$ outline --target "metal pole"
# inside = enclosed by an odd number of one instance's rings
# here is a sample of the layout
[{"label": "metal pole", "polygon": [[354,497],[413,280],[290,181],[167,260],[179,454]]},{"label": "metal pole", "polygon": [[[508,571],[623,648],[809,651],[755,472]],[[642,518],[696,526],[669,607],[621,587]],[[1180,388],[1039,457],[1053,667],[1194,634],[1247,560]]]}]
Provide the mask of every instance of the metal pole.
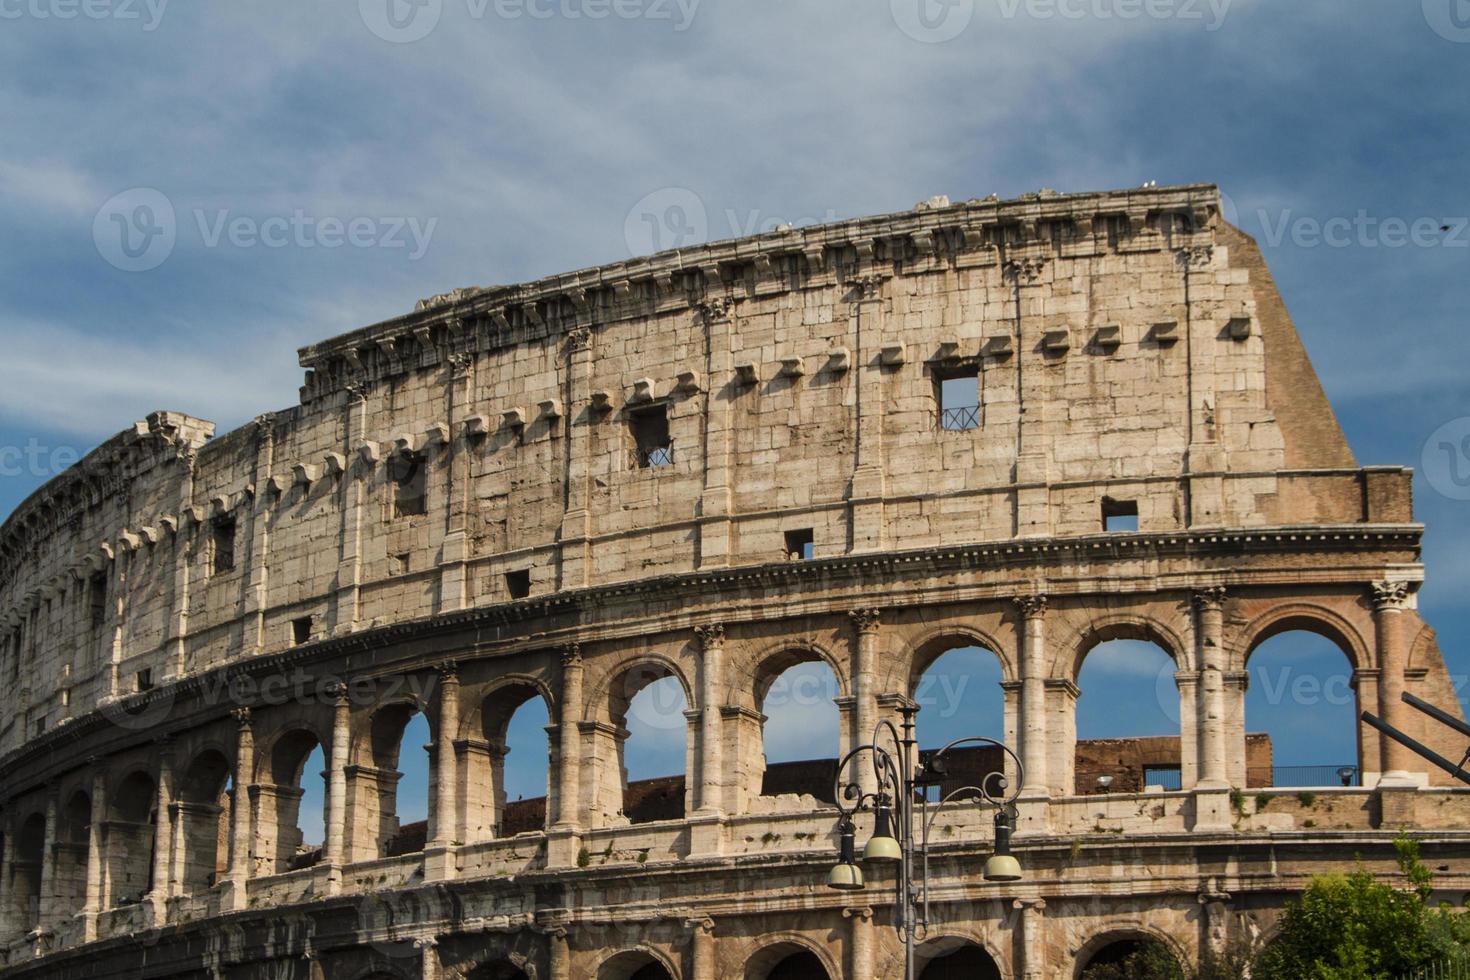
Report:
[{"label": "metal pole", "polygon": [[916,921],[913,883],[913,849],[914,845],[913,820],[915,790],[913,765],[916,740],[914,736],[914,717],[916,709],[906,705],[902,710],[903,718],[903,757],[901,761],[902,785],[900,789],[906,799],[903,810],[904,836],[902,883],[905,925],[905,980],[915,980],[915,933]]}]

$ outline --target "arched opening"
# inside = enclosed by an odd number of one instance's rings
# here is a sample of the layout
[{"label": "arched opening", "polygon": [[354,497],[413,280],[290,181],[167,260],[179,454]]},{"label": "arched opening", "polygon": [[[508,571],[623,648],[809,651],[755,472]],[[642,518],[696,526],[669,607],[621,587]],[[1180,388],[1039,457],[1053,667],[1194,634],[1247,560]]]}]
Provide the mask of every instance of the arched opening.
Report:
[{"label": "arched opening", "polygon": [[804,794],[831,803],[836,760],[841,747],[840,716],[835,700],[842,692],[834,671],[813,651],[795,650],[767,661],[756,675],[756,703],[764,719],[755,730],[764,762],[759,778],[759,795]]},{"label": "arched opening", "polygon": [[521,682],[499,688],[486,697],[481,707],[479,738],[466,745],[465,773],[466,840],[477,840],[506,837],[545,829],[550,791],[550,761],[557,747],[549,730],[550,714],[546,700],[533,684]]},{"label": "arched opening", "polygon": [[1184,980],[1184,973],[1177,959],[1164,943],[1151,937],[1137,936],[1113,939],[1086,957],[1078,974],[1079,980]]},{"label": "arched opening", "polygon": [[44,814],[34,813],[25,819],[17,832],[11,872],[11,894],[14,900],[14,907],[25,932],[39,926],[42,882],[42,867],[44,859],[46,824]]},{"label": "arched opening", "polygon": [[686,811],[688,740],[688,700],[681,681],[663,664],[648,663],[629,669],[611,686],[609,710],[614,729],[615,759],[612,774],[621,781],[616,787],[608,787],[610,798],[619,801],[618,811],[632,824],[681,819]]},{"label": "arched opening", "polygon": [[1257,644],[1247,657],[1248,684],[1244,698],[1244,727],[1247,732],[1245,782],[1249,787],[1350,786],[1362,785],[1358,740],[1358,701],[1351,662],[1336,641],[1321,633],[1297,628],[1272,633]]},{"label": "arched opening", "polygon": [[73,912],[80,910],[86,902],[86,885],[92,805],[90,797],[85,791],[77,790],[68,799],[60,811],[60,822],[57,835],[55,882],[53,890],[59,908]]},{"label": "arched opening", "polygon": [[353,824],[365,830],[367,839],[354,842],[354,860],[367,860],[419,851],[426,845],[429,808],[429,758],[431,734],[427,719],[414,702],[395,702],[378,709],[369,721],[368,758],[356,768],[349,793],[357,815]]},{"label": "arched opening", "polygon": [[181,822],[178,831],[183,850],[183,863],[179,885],[183,895],[201,894],[211,888],[227,869],[231,798],[228,789],[231,774],[229,762],[218,750],[207,750],[196,757],[186,769],[177,791],[177,819]]},{"label": "arched opening", "polygon": [[673,976],[665,966],[650,953],[640,950],[632,950],[615,955],[604,962],[597,972],[597,980],[673,980]]},{"label": "arched opening", "polygon": [[122,781],[113,796],[107,837],[108,869],[107,877],[112,905],[119,906],[139,903],[153,888],[153,859],[157,810],[157,791],[155,781],[144,772],[135,772]]},{"label": "arched opening", "polygon": [[940,940],[920,950],[919,980],[1002,980],[1002,975],[995,961],[985,949],[976,945],[947,940]]},{"label": "arched opening", "polygon": [[[1017,704],[1004,688],[1004,671],[999,656],[988,648],[968,643],[957,645],[946,643],[921,652],[914,665],[919,669],[912,683],[912,697],[920,709],[916,722],[921,752],[933,752],[960,738],[978,736],[1000,740],[1020,751],[1016,735]],[[930,787],[931,798],[960,785],[976,785],[987,773],[1002,772],[1014,780],[1014,766],[1003,750],[992,746],[970,745],[954,748],[944,760],[953,778],[945,787]]]},{"label": "arched opening", "polygon": [[782,941],[761,949],[751,956],[745,965],[744,980],[829,980],[830,974],[819,956],[810,949],[794,941]]},{"label": "arched opening", "polygon": [[[1078,674],[1074,763],[1075,792],[1081,795],[1101,793],[1137,793],[1152,785],[1175,791],[1193,784],[1194,746],[1181,742],[1181,695],[1175,678],[1176,662],[1160,644],[1136,635],[1105,639],[1086,651]],[[1051,698],[1066,697],[1066,691],[1052,691]]]},{"label": "arched opening", "polygon": [[257,838],[264,849],[257,858],[264,866],[264,873],[277,874],[314,865],[320,860],[325,833],[325,808],[327,792],[326,757],[319,740],[309,730],[297,729],[280,736],[270,754],[270,782],[260,786]]},{"label": "arched opening", "polygon": [[514,964],[504,960],[480,965],[473,969],[466,975],[465,980],[529,980],[528,974],[522,969]]}]

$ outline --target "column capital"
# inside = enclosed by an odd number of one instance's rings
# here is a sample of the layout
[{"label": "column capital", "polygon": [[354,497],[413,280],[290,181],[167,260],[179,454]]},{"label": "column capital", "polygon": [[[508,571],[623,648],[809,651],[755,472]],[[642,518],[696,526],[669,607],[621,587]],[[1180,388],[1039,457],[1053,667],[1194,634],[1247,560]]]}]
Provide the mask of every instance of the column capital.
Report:
[{"label": "column capital", "polygon": [[723,624],[716,623],[695,626],[694,631],[700,642],[703,650],[707,651],[723,647],[725,639],[725,628]]},{"label": "column capital", "polygon": [[685,920],[685,926],[697,935],[712,936],[715,930],[715,922],[710,917],[693,917]]},{"label": "column capital", "polygon": [[564,645],[561,650],[561,664],[564,669],[580,669],[583,665],[580,643],[572,642]]},{"label": "column capital", "polygon": [[876,608],[862,608],[849,611],[848,615],[858,634],[865,634],[876,633],[880,627],[881,610]]},{"label": "column capital", "polygon": [[442,683],[446,685],[457,685],[459,682],[459,666],[457,661],[450,660],[442,662],[436,665],[435,669]]},{"label": "column capital", "polygon": [[341,708],[347,706],[349,702],[347,685],[339,680],[333,680],[324,689],[325,696],[331,702],[335,708]]},{"label": "column capital", "polygon": [[592,333],[590,327],[578,325],[571,328],[566,332],[566,349],[569,354],[586,350],[591,347]]},{"label": "column capital", "polygon": [[1217,611],[1222,609],[1227,597],[1227,589],[1223,586],[1213,586],[1195,590],[1191,594],[1192,604],[1201,611]]},{"label": "column capital", "polygon": [[1408,607],[1413,591],[1413,584],[1406,582],[1378,581],[1371,585],[1373,607],[1375,611],[1400,611]]},{"label": "column capital", "polygon": [[245,730],[250,728],[252,717],[252,710],[248,707],[239,707],[232,710],[231,715],[235,720],[239,729]]},{"label": "column capital", "polygon": [[711,297],[696,304],[696,308],[705,319],[712,322],[727,320],[734,308],[734,301],[726,297]]},{"label": "column capital", "polygon": [[1043,898],[1037,897],[1032,898],[1018,898],[1013,901],[1013,908],[1024,912],[1029,910],[1042,911],[1046,908],[1047,903]]},{"label": "column capital", "polygon": [[1047,596],[1040,594],[1014,596],[1012,600],[1025,619],[1037,619],[1044,616],[1050,603]]},{"label": "column capital", "polygon": [[864,921],[870,920],[874,915],[874,910],[868,906],[856,906],[844,908],[842,913],[844,918],[849,918]]}]

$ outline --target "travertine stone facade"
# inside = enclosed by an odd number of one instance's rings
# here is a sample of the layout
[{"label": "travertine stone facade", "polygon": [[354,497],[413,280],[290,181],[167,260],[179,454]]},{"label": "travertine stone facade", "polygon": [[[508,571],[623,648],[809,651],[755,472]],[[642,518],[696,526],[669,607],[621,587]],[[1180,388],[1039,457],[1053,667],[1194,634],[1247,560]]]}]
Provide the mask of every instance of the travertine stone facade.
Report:
[{"label": "travertine stone facade", "polygon": [[[936,864],[936,919],[925,954],[982,948],[1004,977],[1065,978],[1111,940],[1154,935],[1191,960],[1204,945],[1269,935],[1277,911],[1308,874],[1354,856],[1385,865],[1395,827],[1424,828],[1430,850],[1462,843],[1466,798],[1368,728],[1358,738],[1366,789],[1231,796],[1249,784],[1243,707],[1248,656],[1264,639],[1293,628],[1326,634],[1350,662],[1359,702],[1459,757],[1397,701],[1406,689],[1459,712],[1433,633],[1415,611],[1420,542],[1406,469],[1356,466],[1253,241],[1220,221],[1218,191],[1200,186],[964,203],[687,249],[518,286],[460,291],[425,302],[415,313],[304,349],[301,404],[217,438],[205,421],[161,411],[114,438],[24,503],[0,530],[0,930],[12,977],[641,978],[767,977],[791,956],[834,977],[893,977],[899,952],[881,875],[855,900],[822,887],[834,844],[833,814],[808,798],[762,797],[761,699],[771,678],[796,662],[825,660],[839,679],[844,746],[893,715],[929,664],[955,645],[987,646],[1005,671],[1006,730],[1024,760],[1019,887],[982,882],[990,815],[956,808]],[[1074,797],[1077,677],[1088,650],[1116,636],[1153,639],[1176,660],[1184,791]],[[684,685],[688,779],[684,819],[631,826],[623,815],[625,712],[638,689],[668,675]],[[547,829],[501,838],[505,724],[533,697],[549,705]],[[401,732],[417,710],[433,727],[431,817],[423,852],[392,855]],[[318,745],[327,756],[327,838],[314,864],[299,855],[303,763]],[[945,405],[946,380],[974,377],[978,404]],[[1137,531],[1108,533],[1108,517],[1137,513]]]}]

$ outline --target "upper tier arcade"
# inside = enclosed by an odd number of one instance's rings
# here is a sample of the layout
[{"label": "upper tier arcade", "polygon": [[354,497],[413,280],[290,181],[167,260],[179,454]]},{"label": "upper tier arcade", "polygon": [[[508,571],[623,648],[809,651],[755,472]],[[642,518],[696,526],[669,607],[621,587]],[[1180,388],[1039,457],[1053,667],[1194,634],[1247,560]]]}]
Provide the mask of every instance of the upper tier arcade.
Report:
[{"label": "upper tier arcade", "polygon": [[1357,468],[1253,241],[1222,222],[1217,188],[1198,186],[922,205],[910,212],[711,244],[509,287],[463,290],[422,303],[415,313],[302,349],[302,402],[214,440],[210,423],[162,411],[110,441],[26,501],[0,529],[0,676],[7,677],[0,750],[10,751],[112,698],[231,661],[403,620],[676,574],[768,564],[802,553],[817,560],[975,543],[1085,538],[1135,514],[1140,535],[1299,525],[1401,525],[1412,521],[1407,470]]}]

